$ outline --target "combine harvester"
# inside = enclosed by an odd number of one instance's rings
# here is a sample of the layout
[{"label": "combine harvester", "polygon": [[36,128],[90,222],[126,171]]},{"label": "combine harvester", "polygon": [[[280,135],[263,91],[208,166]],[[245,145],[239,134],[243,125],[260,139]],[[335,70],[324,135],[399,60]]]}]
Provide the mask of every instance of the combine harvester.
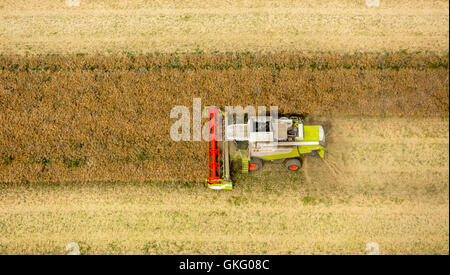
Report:
[{"label": "combine harvester", "polygon": [[228,114],[222,111],[217,106],[204,108],[210,119],[208,123],[209,133],[208,143],[209,165],[209,175],[206,181],[207,188],[232,190],[232,183],[230,175],[231,160],[240,160],[242,165],[242,173],[246,173],[260,170],[263,166],[264,160],[284,164],[288,171],[296,171],[301,168],[303,156],[318,156],[324,159],[325,149],[325,135],[322,125],[303,125],[303,121],[297,116],[276,118],[269,116],[249,116],[246,123],[233,124],[233,114]]}]

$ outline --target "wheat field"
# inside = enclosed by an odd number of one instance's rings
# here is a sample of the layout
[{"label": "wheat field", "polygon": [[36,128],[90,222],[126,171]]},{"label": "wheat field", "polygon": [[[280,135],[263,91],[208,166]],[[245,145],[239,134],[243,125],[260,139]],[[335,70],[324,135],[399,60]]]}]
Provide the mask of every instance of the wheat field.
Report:
[{"label": "wheat field", "polygon": [[185,141],[175,142],[169,136],[171,126],[177,120],[170,118],[171,108],[180,105],[187,106],[192,115],[193,98],[200,98],[203,106],[278,106],[279,113],[299,113],[307,115],[330,115],[431,117],[444,116],[448,113],[448,56],[397,53],[359,55],[313,54],[237,55],[213,54],[113,56],[105,57],[97,56],[1,57],[0,76],[0,100],[3,111],[0,115],[0,182],[83,181],[202,181],[207,172],[206,142]]},{"label": "wheat field", "polygon": [[[209,1],[201,0],[81,0],[80,7],[67,7],[64,0],[5,0],[0,2],[0,254],[67,254],[66,246],[73,241],[79,245],[81,254],[367,254],[366,245],[372,242],[378,243],[380,254],[449,254],[449,1],[431,0],[381,0],[379,7],[368,7],[364,1],[354,0]],[[326,159],[306,158],[299,173],[289,173],[279,164],[266,164],[260,173],[241,174],[238,170],[233,173],[234,191],[219,192],[205,188],[203,182],[207,172],[207,152],[205,142],[175,142],[169,139],[170,109],[175,105],[192,106],[193,97],[201,98],[203,105],[278,106],[281,112],[303,114],[307,123],[324,125],[327,140]]]}]

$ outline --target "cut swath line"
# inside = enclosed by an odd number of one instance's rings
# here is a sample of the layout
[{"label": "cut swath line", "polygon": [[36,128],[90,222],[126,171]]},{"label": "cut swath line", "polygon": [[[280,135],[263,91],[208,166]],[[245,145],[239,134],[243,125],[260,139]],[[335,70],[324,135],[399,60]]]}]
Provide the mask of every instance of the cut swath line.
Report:
[{"label": "cut swath line", "polygon": [[323,160],[325,164],[335,178],[337,182],[342,183],[345,179],[344,173],[343,175],[340,171],[340,170],[336,164],[331,162],[327,159],[325,159]]}]

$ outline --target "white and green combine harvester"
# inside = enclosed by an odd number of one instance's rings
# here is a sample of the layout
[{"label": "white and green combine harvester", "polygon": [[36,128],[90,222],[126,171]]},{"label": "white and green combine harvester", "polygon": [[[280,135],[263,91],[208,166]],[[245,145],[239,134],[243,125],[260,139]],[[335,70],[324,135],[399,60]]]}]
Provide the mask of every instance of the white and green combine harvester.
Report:
[{"label": "white and green combine harvester", "polygon": [[300,169],[305,156],[317,156],[324,159],[325,151],[325,134],[322,125],[304,125],[302,120],[297,116],[284,117],[262,116],[248,116],[245,123],[234,123],[233,114],[228,114],[215,107],[206,108],[210,118],[209,161],[209,176],[206,182],[207,186],[213,189],[233,189],[230,174],[230,162],[234,160],[240,160],[243,173],[253,172],[262,169],[264,162],[271,162],[283,164],[288,171],[296,171]]}]

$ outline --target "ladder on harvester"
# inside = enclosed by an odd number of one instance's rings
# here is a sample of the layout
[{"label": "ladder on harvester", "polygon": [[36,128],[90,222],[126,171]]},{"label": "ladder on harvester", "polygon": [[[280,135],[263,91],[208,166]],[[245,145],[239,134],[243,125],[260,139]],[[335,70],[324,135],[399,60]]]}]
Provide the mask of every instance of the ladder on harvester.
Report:
[{"label": "ladder on harvester", "polygon": [[208,165],[209,175],[205,182],[206,186],[212,189],[219,189],[232,190],[232,183],[230,177],[230,175],[229,141],[226,141],[224,136],[225,128],[227,124],[227,118],[218,107],[207,107],[205,109],[210,119],[208,123]]},{"label": "ladder on harvester", "polygon": [[248,173],[249,167],[249,159],[246,157],[241,155],[242,165],[242,167],[241,172],[244,173]]}]

